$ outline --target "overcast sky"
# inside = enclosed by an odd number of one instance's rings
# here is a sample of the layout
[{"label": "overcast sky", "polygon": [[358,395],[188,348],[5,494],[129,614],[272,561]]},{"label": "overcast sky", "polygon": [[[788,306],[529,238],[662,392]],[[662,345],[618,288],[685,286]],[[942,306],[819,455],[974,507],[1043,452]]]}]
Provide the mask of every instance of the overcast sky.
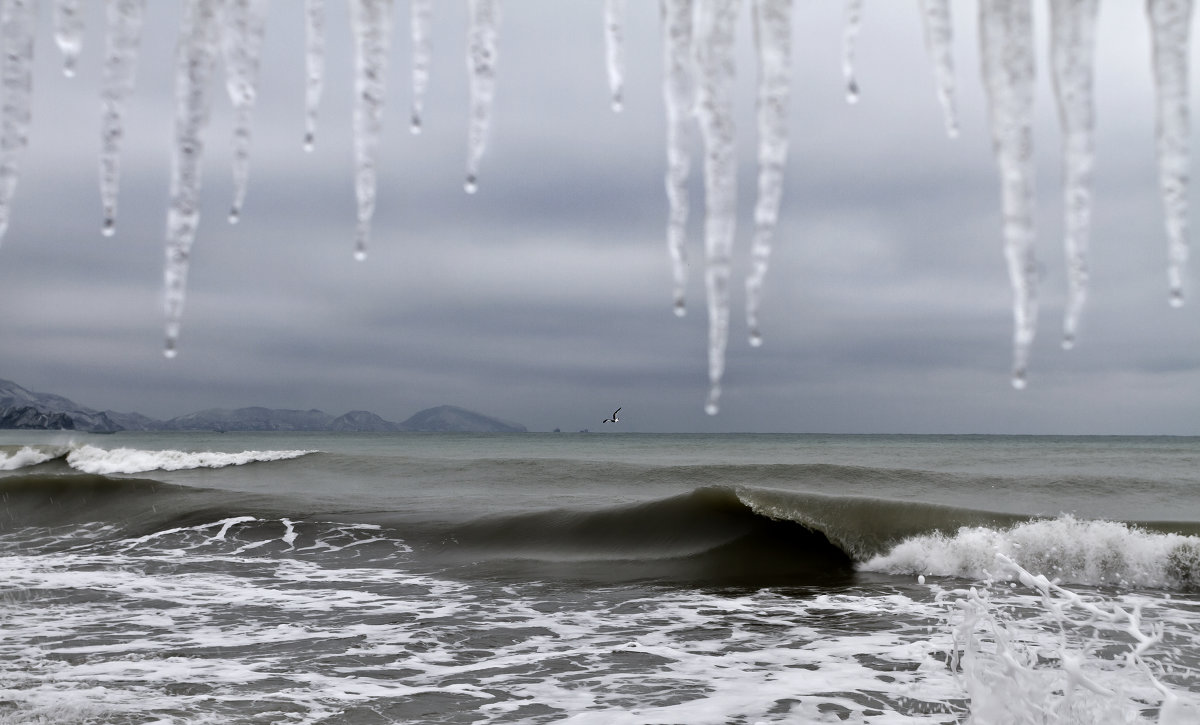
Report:
[{"label": "overcast sky", "polygon": [[[465,2],[435,2],[432,69],[424,135],[411,136],[408,2],[397,2],[373,242],[365,264],[352,258],[355,218],[351,133],[352,61],[345,3],[329,2],[327,80],[315,152],[303,153],[303,4],[276,0],[271,7],[254,133],[250,187],[241,224],[225,220],[231,197],[229,100],[220,86],[206,140],[203,217],[195,244],[178,358],[163,358],[162,264],[173,110],[173,60],[182,2],[150,2],[137,88],[130,104],[117,235],[103,238],[97,179],[103,4],[89,3],[80,73],[65,79],[44,2],[36,54],[34,124],[0,258],[0,376],[96,408],[171,417],[210,407],[320,408],[334,415],[361,408],[398,421],[428,406],[455,404],[543,430],[601,429],[600,420],[620,405],[623,431],[1200,434],[1200,312],[1194,297],[1180,311],[1167,307],[1165,237],[1154,162],[1154,118],[1147,29],[1138,3],[1102,2],[1097,74],[1098,146],[1090,301],[1074,351],[1058,345],[1066,287],[1061,240],[1059,136],[1049,80],[1040,73],[1036,135],[1041,312],[1026,391],[1010,388],[1011,298],[1002,253],[999,193],[979,79],[975,3],[954,3],[955,56],[962,135],[946,138],[915,2],[868,3],[859,44],[860,103],[846,104],[840,67],[843,3],[833,0],[796,3],[791,150],[781,217],[762,310],[764,346],[747,345],[743,297],[754,199],[753,62],[749,14],[743,9],[739,63],[740,222],[735,251],[732,328],[721,414],[705,416],[707,331],[703,292],[699,147],[695,158],[688,316],[678,320],[671,311],[658,3],[628,2],[626,111],[609,111],[600,0],[503,0],[495,113],[477,195],[462,192],[466,147]],[[1045,18],[1039,14],[1039,70],[1046,69]]]}]

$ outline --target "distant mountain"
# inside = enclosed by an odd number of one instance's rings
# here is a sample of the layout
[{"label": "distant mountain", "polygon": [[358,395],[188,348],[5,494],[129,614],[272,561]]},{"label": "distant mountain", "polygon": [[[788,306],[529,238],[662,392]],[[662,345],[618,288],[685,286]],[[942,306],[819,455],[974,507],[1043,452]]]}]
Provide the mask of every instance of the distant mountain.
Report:
[{"label": "distant mountain", "polygon": [[367,432],[409,431],[418,432],[526,432],[525,426],[453,406],[442,406],[423,410],[401,423],[390,422],[369,411],[352,411],[336,418],[320,410],[298,410],[251,407],[232,409],[210,409],[162,421],[137,413],[101,412],[78,404],[62,396],[30,391],[10,381],[0,379],[0,429],[77,430],[83,432],[110,433],[122,430],[137,431],[300,431]]},{"label": "distant mountain", "polygon": [[527,432],[525,426],[487,416],[455,406],[444,405],[420,411],[399,425],[402,430],[433,432]]},{"label": "distant mountain", "polygon": [[77,404],[66,398],[51,394],[32,392],[13,382],[0,379],[0,428],[19,429],[77,430],[85,432],[109,433],[123,429],[109,415]]}]

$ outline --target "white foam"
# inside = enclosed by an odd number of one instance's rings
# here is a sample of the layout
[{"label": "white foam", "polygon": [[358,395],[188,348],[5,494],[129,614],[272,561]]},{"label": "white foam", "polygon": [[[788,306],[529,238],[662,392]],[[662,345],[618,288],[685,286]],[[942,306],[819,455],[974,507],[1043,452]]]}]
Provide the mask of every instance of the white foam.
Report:
[{"label": "white foam", "polygon": [[889,551],[860,565],[860,570],[898,574],[949,576],[982,579],[992,576],[1016,576],[1011,568],[997,565],[997,555],[1005,556],[1024,568],[1064,582],[1079,584],[1168,588],[1193,586],[1200,582],[1200,537],[1153,533],[1118,522],[1086,520],[1064,515],[1054,519],[1038,520],[1003,529],[962,527],[952,537],[938,533],[908,538]]},{"label": "white foam", "polygon": [[84,445],[71,450],[66,459],[70,467],[83,472],[97,474],[127,474],[147,472],[156,470],[171,471],[204,468],[218,468],[298,458],[317,451],[307,450],[282,450],[223,452],[208,451],[196,452],[173,450],[144,450],[127,448],[105,449],[90,445]]},{"label": "white foam", "polygon": [[42,449],[29,446],[24,446],[18,450],[10,454],[0,451],[0,470],[17,470],[43,463],[61,455],[61,451],[50,449]]}]

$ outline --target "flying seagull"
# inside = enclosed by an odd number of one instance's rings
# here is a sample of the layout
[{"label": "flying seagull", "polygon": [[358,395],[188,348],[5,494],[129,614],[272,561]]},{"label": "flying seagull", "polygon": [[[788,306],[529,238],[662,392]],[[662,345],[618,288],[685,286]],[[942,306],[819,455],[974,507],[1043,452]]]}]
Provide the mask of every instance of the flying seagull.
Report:
[{"label": "flying seagull", "polygon": [[617,407],[619,408],[612,414],[611,418],[608,418],[602,421],[602,423],[615,423],[619,421],[617,414],[621,409],[621,407]]}]

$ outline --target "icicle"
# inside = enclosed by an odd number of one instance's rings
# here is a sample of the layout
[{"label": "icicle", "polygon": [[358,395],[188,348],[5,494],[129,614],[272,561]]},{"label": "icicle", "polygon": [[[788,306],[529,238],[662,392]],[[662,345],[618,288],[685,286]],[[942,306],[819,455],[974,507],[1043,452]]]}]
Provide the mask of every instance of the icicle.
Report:
[{"label": "icicle", "polygon": [[163,353],[170,359],[176,354],[191,248],[198,227],[203,147],[202,134],[209,117],[209,85],[220,44],[220,17],[223,6],[222,0],[188,0],[177,52],[175,99],[175,131],[170,184],[170,204],[167,217],[166,260],[165,269],[166,346]]},{"label": "icicle", "polygon": [[358,222],[356,236],[355,259],[365,259],[371,219],[374,212],[376,193],[376,156],[381,129],[383,104],[386,86],[386,75],[391,36],[392,0],[352,0],[350,7],[351,25],[354,37],[355,59],[355,92],[354,125],[356,179],[356,193],[358,205]]},{"label": "icicle", "polygon": [[82,46],[83,22],[80,10],[80,0],[55,0],[54,9],[55,41],[63,56],[63,74],[68,77],[74,77],[76,70],[76,65]]},{"label": "icicle", "polygon": [[863,0],[846,0],[846,26],[843,33],[843,49],[842,62],[843,72],[846,83],[846,101],[852,104],[857,103],[859,96],[859,90],[855,76],[855,61],[857,40],[861,27]]},{"label": "icicle", "polygon": [[712,0],[700,3],[696,17],[695,36],[697,114],[705,148],[705,169],[706,216],[705,223],[706,278],[709,319],[709,368],[710,390],[705,409],[710,416],[717,413],[729,330],[730,306],[729,284],[731,251],[735,233],[737,197],[736,186],[737,165],[733,113],[733,89],[735,77],[734,32],[741,0]]},{"label": "icicle", "polygon": [[410,129],[413,134],[420,134],[422,127],[423,103],[429,77],[429,70],[432,53],[430,35],[432,8],[431,0],[411,0],[412,78],[412,113]]},{"label": "icicle", "polygon": [[758,319],[758,312],[782,195],[784,170],[788,153],[788,103],[790,94],[791,42],[791,0],[754,0],[755,37],[759,62],[757,109],[758,141],[758,197],[755,210],[755,229],[752,248],[752,270],[746,281],[747,319],[751,346],[763,344]]},{"label": "icicle", "polygon": [[685,290],[687,274],[686,228],[689,211],[687,183],[690,172],[690,160],[689,149],[694,109],[692,89],[692,34],[693,0],[661,0],[664,58],[664,99],[666,112],[667,164],[665,183],[669,206],[667,237],[668,252],[672,263],[674,286],[674,311],[677,316],[685,316]]},{"label": "icicle", "polygon": [[623,80],[625,63],[624,56],[624,22],[626,7],[626,0],[605,0],[604,7],[607,72],[611,93],[613,112],[620,112],[623,107]]},{"label": "icicle", "polygon": [[306,0],[305,11],[306,33],[306,43],[305,62],[306,68],[305,113],[305,134],[303,147],[307,153],[314,149],[318,110],[323,90],[325,39],[325,23],[326,13],[324,0]]},{"label": "icicle", "polygon": [[14,196],[18,175],[17,161],[28,142],[28,134],[31,118],[33,49],[37,7],[34,0],[0,0],[0,41],[3,45],[3,51],[0,55],[0,84],[3,90],[0,112],[0,241],[5,236],[9,223],[12,200]]},{"label": "icicle", "polygon": [[955,94],[954,72],[952,48],[952,20],[949,0],[920,0],[926,45],[933,64],[938,98],[941,105],[947,134],[952,138],[958,136],[958,124],[954,98]]},{"label": "icicle", "polygon": [[499,8],[497,0],[469,0],[468,63],[470,94],[470,116],[468,134],[468,151],[467,174],[464,186],[467,193],[473,193],[477,190],[478,168],[486,143],[495,88],[495,66],[497,58],[496,40],[499,17]]},{"label": "icicle", "polygon": [[1036,260],[1034,255],[1032,134],[1034,59],[1032,17],[1029,0],[980,0],[980,44],[983,81],[987,95],[993,144],[1001,182],[1006,260],[1014,297],[1014,359],[1012,385],[1019,389],[1025,387],[1028,356],[1035,332],[1037,307],[1036,294]]},{"label": "icicle", "polygon": [[1146,0],[1152,39],[1153,67],[1157,94],[1157,118],[1156,131],[1160,189],[1165,209],[1168,241],[1168,267],[1169,303],[1177,308],[1183,304],[1183,271],[1188,255],[1188,197],[1190,150],[1189,132],[1188,67],[1189,38],[1193,5],[1192,0]]},{"label": "icicle", "polygon": [[120,154],[124,133],[123,123],[125,103],[134,86],[146,0],[108,0],[106,42],[101,105],[100,193],[104,217],[102,232],[107,237],[115,233],[120,171]]},{"label": "icicle", "polygon": [[233,173],[234,185],[234,198],[228,218],[230,223],[236,223],[239,219],[248,184],[252,118],[256,99],[261,50],[265,33],[266,19],[266,0],[229,0],[228,19],[223,37],[228,93],[235,110]]},{"label": "icicle", "polygon": [[1094,158],[1093,62],[1096,20],[1099,0],[1052,0],[1051,5],[1051,49],[1050,56],[1054,88],[1063,135],[1064,199],[1064,241],[1069,290],[1064,320],[1063,347],[1069,349],[1075,344],[1080,316],[1085,303],[1088,274],[1088,251],[1091,217],[1091,181]]}]

